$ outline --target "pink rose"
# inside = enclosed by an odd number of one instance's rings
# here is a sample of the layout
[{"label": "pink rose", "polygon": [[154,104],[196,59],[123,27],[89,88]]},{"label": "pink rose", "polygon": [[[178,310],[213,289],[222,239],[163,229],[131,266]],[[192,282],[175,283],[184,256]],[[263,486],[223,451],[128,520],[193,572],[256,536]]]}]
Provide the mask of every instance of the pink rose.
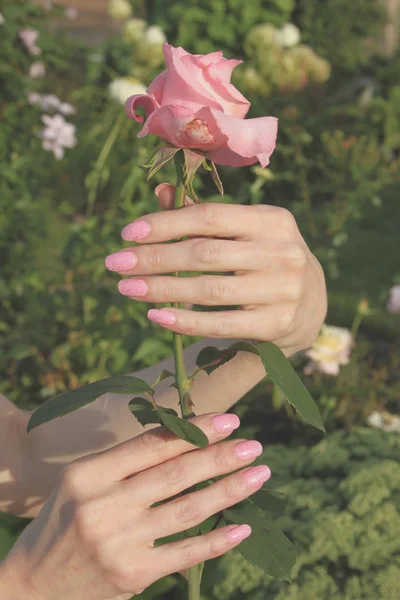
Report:
[{"label": "pink rose", "polygon": [[206,55],[193,55],[188,53],[181,47],[175,48],[166,43],[163,47],[164,55],[168,68],[154,79],[147,89],[147,94],[132,95],[125,103],[125,109],[128,116],[141,124],[145,120],[136,111],[138,107],[143,107],[146,113],[147,119],[137,137],[143,137],[150,133],[154,134],[177,147],[197,149],[207,153],[216,164],[232,166],[244,166],[260,162],[262,168],[269,164],[269,159],[276,145],[277,129],[277,119],[273,117],[264,117],[244,120],[250,106],[249,102],[230,82],[232,71],[242,61],[223,58],[222,52],[216,52]]}]

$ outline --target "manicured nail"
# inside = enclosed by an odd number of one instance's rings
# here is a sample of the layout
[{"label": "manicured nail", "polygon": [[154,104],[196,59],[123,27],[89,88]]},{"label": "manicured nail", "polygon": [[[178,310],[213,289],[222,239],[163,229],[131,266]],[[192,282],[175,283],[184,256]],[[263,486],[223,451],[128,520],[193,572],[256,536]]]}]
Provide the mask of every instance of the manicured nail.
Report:
[{"label": "manicured nail", "polygon": [[232,431],[236,429],[240,426],[240,420],[235,414],[231,414],[227,413],[229,414],[224,414],[218,415],[213,418],[213,423],[214,427],[218,433],[227,433]]},{"label": "manicured nail", "polygon": [[166,310],[152,309],[148,311],[147,316],[150,320],[158,324],[163,325],[171,325],[176,322],[176,318],[174,314]]},{"label": "manicured nail", "polygon": [[121,233],[121,237],[126,241],[132,241],[145,238],[150,232],[151,228],[149,223],[143,220],[139,220],[132,223],[123,228]]},{"label": "manicured nail", "polygon": [[127,251],[121,251],[107,256],[105,260],[105,264],[108,269],[112,271],[121,272],[128,271],[135,267],[137,263],[137,256],[133,252]]},{"label": "manicured nail", "polygon": [[145,296],[148,290],[147,284],[144,280],[138,279],[127,279],[121,280],[118,284],[118,290],[122,295],[134,297],[135,296],[140,297]]},{"label": "manicured nail", "polygon": [[271,474],[270,468],[264,465],[259,466],[255,467],[249,469],[244,472],[243,476],[246,483],[249,487],[258,487],[265,482],[270,478]]},{"label": "manicured nail", "polygon": [[241,459],[246,460],[260,456],[262,452],[263,448],[261,444],[257,441],[244,441],[237,444],[235,448],[236,456]]},{"label": "manicured nail", "polygon": [[170,187],[171,184],[165,183],[160,183],[155,189],[155,193],[158,198],[160,193],[164,188]]},{"label": "manicured nail", "polygon": [[251,535],[252,531],[251,527],[245,524],[243,525],[235,526],[227,532],[227,537],[229,541],[233,543],[236,542],[240,542],[247,538]]}]

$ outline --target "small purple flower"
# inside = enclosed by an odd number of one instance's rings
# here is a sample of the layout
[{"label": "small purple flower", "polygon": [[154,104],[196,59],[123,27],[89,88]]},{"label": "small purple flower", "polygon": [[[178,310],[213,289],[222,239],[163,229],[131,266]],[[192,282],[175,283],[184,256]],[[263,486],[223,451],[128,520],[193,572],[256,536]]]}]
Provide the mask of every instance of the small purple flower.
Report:
[{"label": "small purple flower", "polygon": [[389,298],[387,305],[387,310],[392,313],[400,313],[400,284],[395,286],[394,286],[390,289],[390,293]]},{"label": "small purple flower", "polygon": [[64,155],[64,148],[73,148],[76,144],[76,138],[75,136],[76,128],[73,124],[66,122],[62,115],[57,114],[53,116],[43,114],[42,119],[45,125],[45,126],[38,136],[42,138],[42,145],[45,150],[52,151],[58,160],[62,159]]},{"label": "small purple flower", "polygon": [[38,31],[29,27],[24,29],[19,30],[19,36],[25,45],[31,55],[36,56],[41,55],[41,49],[37,45],[37,41],[39,37],[39,31]]},{"label": "small purple flower", "polygon": [[42,77],[45,75],[45,67],[44,63],[40,61],[37,61],[32,63],[29,69],[28,73],[30,78],[34,79]]}]

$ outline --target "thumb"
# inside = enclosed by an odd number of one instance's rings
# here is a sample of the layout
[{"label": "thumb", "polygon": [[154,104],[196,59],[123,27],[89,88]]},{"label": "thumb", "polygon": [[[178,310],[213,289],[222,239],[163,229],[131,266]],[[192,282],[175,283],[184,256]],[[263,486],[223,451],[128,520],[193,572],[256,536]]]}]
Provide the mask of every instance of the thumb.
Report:
[{"label": "thumb", "polygon": [[[174,204],[175,186],[167,183],[160,183],[155,189],[155,194],[159,200],[160,206],[162,210],[170,210],[174,208]],[[185,206],[193,205],[194,201],[186,195],[185,200]]]}]

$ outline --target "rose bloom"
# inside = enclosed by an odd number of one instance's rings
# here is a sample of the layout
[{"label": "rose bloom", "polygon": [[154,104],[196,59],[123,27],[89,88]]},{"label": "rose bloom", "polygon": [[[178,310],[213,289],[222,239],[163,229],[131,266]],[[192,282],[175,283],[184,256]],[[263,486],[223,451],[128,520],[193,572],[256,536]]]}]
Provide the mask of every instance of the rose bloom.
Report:
[{"label": "rose bloom", "polygon": [[396,285],[391,288],[390,293],[389,299],[387,305],[387,309],[389,312],[396,313],[400,313],[400,285]]},{"label": "rose bloom", "polygon": [[348,364],[350,360],[351,349],[353,344],[353,340],[351,332],[345,328],[323,325],[320,333],[317,339],[306,354],[311,360],[304,370],[306,374],[311,374],[315,371],[337,376],[339,374],[340,366]]},{"label": "rose bloom", "polygon": [[175,48],[166,43],[163,48],[167,69],[157,76],[147,89],[147,94],[132,95],[126,102],[125,109],[128,116],[140,123],[145,119],[135,111],[142,106],[146,112],[147,120],[137,137],[143,137],[150,133],[155,135],[180,148],[193,148],[203,151],[217,164],[239,167],[259,162],[263,168],[269,164],[269,159],[276,145],[277,129],[277,119],[273,117],[264,117],[244,120],[251,104],[230,82],[232,70],[243,61],[225,59],[221,52],[214,52],[207,55],[191,55],[181,47]]}]

